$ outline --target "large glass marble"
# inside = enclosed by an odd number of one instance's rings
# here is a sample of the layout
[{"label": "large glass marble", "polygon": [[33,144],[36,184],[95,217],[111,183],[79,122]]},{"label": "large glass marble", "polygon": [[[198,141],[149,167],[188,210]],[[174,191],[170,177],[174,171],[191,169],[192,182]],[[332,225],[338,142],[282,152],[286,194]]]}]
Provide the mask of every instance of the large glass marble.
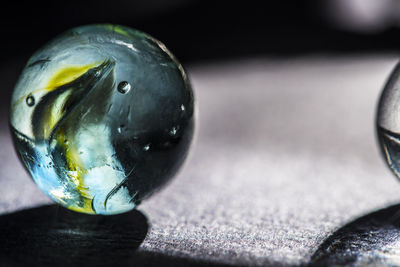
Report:
[{"label": "large glass marble", "polygon": [[90,214],[114,214],[126,212],[132,209],[143,199],[149,196],[172,177],[185,159],[192,137],[194,125],[193,93],[188,79],[182,66],[163,44],[145,33],[127,27],[114,25],[91,25],[72,29],[51,41],[31,57],[23,70],[12,95],[10,117],[10,124],[16,149],[23,163],[35,182],[50,198],[69,209]]},{"label": "large glass marble", "polygon": [[378,107],[377,120],[377,132],[380,146],[384,156],[389,166],[395,175],[400,179],[400,63],[395,68],[386,84],[381,96]]}]

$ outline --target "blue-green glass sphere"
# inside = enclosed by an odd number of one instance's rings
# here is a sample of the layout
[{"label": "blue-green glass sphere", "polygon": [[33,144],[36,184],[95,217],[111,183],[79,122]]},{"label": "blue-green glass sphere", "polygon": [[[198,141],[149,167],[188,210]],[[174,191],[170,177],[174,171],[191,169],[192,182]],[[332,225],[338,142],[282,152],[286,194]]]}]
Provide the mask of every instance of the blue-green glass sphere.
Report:
[{"label": "blue-green glass sphere", "polygon": [[93,214],[115,214],[129,211],[168,181],[176,172],[186,157],[192,139],[194,126],[194,100],[191,86],[183,67],[161,42],[144,33],[127,27],[115,25],[90,25],[72,29],[57,37],[35,53],[28,61],[15,87],[11,101],[10,124],[15,146],[21,160],[37,185],[51,198],[63,206],[76,211]]}]

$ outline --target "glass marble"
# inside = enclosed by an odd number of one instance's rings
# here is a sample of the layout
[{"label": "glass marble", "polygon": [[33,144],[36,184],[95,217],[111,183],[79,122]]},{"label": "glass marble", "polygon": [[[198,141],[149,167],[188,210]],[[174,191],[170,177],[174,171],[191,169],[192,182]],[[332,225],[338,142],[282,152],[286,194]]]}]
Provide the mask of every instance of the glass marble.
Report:
[{"label": "glass marble", "polygon": [[72,210],[90,214],[115,214],[127,212],[153,193],[173,177],[185,159],[192,140],[194,125],[194,100],[192,88],[183,67],[161,42],[140,31],[117,25],[90,25],[72,29],[57,37],[39,50],[29,59],[14,89],[11,101],[10,125],[16,150],[22,162],[40,189],[56,202]]},{"label": "glass marble", "polygon": [[377,134],[381,150],[388,165],[395,175],[400,179],[400,64],[397,65],[390,76],[384,88],[379,101],[377,113],[377,119],[376,123],[377,127]]}]

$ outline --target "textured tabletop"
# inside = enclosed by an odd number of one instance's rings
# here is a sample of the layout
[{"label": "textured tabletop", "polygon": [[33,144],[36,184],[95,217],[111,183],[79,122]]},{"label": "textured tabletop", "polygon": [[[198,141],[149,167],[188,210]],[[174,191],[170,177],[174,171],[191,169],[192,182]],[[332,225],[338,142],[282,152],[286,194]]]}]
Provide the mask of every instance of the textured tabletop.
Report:
[{"label": "textured tabletop", "polygon": [[[198,111],[197,135],[189,158],[178,176],[160,192],[141,204],[137,211],[122,215],[103,218],[76,214],[50,204],[50,200],[36,187],[17,160],[8,131],[6,112],[3,106],[0,131],[0,239],[0,262],[6,266],[22,265],[27,262],[42,264],[66,263],[108,264],[112,262],[125,266],[129,263],[183,265],[297,265],[313,263],[348,264],[385,263],[400,264],[400,235],[399,220],[400,184],[385,165],[375,140],[374,118],[378,96],[397,59],[398,55],[313,55],[286,59],[258,58],[192,65],[187,66],[196,94]],[[11,80],[3,90],[10,90],[16,76],[17,67],[0,69],[0,78]]]}]

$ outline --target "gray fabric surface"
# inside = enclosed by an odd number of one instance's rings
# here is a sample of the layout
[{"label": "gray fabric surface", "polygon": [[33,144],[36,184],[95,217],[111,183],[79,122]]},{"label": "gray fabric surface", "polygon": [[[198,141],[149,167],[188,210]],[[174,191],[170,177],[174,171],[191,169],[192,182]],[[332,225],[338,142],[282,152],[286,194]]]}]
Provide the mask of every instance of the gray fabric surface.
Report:
[{"label": "gray fabric surface", "polygon": [[[336,231],[351,221],[377,210],[400,202],[400,184],[385,165],[376,144],[374,122],[376,103],[383,85],[397,59],[396,55],[348,56],[317,56],[281,59],[262,58],[187,66],[196,93],[198,108],[197,136],[189,158],[181,172],[167,187],[139,206],[139,210],[147,217],[150,226],[147,236],[138,250],[182,258],[197,259],[206,262],[253,265],[274,264],[307,264],[321,244]],[[2,117],[0,132],[0,213],[6,213],[51,202],[32,182],[19,163],[13,150],[5,116]]]}]

